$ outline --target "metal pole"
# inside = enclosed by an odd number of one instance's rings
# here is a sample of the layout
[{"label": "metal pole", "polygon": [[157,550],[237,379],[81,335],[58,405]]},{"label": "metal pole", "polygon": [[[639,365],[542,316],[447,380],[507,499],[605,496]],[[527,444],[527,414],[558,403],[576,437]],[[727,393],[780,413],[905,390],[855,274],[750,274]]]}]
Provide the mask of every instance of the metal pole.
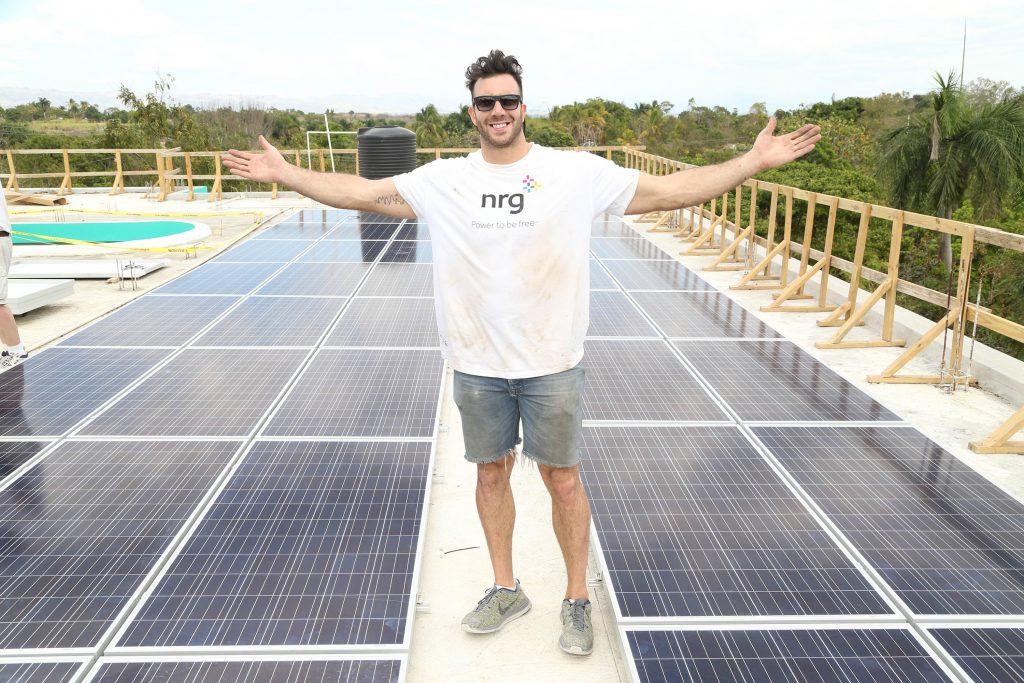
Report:
[{"label": "metal pole", "polygon": [[312,169],[311,153],[310,138],[310,131],[306,131],[307,151],[307,168]]},{"label": "metal pole", "polygon": [[324,115],[325,125],[325,131],[327,136],[327,140],[329,148],[331,163],[332,173],[336,172],[333,154],[333,147],[331,141],[329,123],[326,111]]}]

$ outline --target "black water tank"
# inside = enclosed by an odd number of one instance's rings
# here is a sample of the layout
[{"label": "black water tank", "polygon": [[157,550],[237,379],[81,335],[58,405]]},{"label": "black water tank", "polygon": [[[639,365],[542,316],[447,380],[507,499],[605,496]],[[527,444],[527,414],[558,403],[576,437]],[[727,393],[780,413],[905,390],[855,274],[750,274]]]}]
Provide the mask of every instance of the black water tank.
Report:
[{"label": "black water tank", "polygon": [[357,143],[359,154],[359,176],[370,179],[379,179],[411,171],[416,168],[416,136],[414,132],[398,126],[360,128],[357,134]]}]

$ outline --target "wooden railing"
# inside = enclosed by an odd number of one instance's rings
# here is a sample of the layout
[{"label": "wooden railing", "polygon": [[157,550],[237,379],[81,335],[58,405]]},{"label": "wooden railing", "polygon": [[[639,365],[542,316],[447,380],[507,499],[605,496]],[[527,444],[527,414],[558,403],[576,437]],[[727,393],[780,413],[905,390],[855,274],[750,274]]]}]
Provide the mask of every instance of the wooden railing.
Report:
[{"label": "wooden railing", "polygon": [[[0,179],[6,179],[5,188],[16,191],[20,189],[19,180],[50,178],[61,178],[58,194],[72,193],[74,178],[99,177],[111,177],[111,195],[125,192],[124,178],[129,177],[145,177],[150,187],[158,193],[157,197],[161,202],[177,189],[176,182],[183,181],[190,201],[195,199],[196,181],[212,181],[207,197],[209,202],[223,197],[223,180],[245,180],[224,171],[220,161],[225,152],[215,151],[184,152],[179,149],[67,149],[30,150],[20,149],[0,150],[0,160],[6,160],[6,172],[0,173]],[[333,166],[333,157],[353,158],[354,168],[358,168],[358,149],[316,149],[308,159],[306,150],[281,150],[282,154],[293,159],[295,164],[327,171]],[[63,172],[18,173],[16,158],[22,155],[47,155],[59,158],[63,164]],[[74,160],[83,155],[110,154],[111,168],[104,170],[76,171],[72,169]],[[477,148],[417,148],[417,156],[428,155],[436,159],[446,156],[463,155],[473,152]],[[154,155],[154,169],[124,170],[124,155]],[[614,152],[622,153],[629,149],[642,151],[645,147],[596,146],[571,148],[604,154],[610,160]],[[213,158],[213,173],[194,173],[193,160]],[[272,184],[272,198],[277,198],[279,188]]]},{"label": "wooden railing", "polygon": [[[1024,344],[1024,325],[996,315],[992,311],[968,300],[975,244],[982,243],[1024,253],[1024,236],[988,227],[934,217],[752,179],[704,205],[640,218],[654,223],[651,231],[671,231],[687,245],[681,255],[716,255],[705,270],[734,270],[744,272],[732,289],[772,291],[772,301],[760,309],[767,312],[812,312],[828,314],[817,325],[838,328],[829,340],[815,344],[822,349],[842,349],[907,345],[905,340],[893,337],[897,292],[943,307],[945,313],[928,331],[882,371],[867,378],[872,383],[935,383],[952,389],[977,382],[963,367],[966,330],[971,323]],[[949,291],[941,292],[899,278],[903,232],[910,227],[958,238],[960,257],[951,274]],[[1024,408],[1020,409],[987,438],[969,445],[977,453],[1024,453],[1024,441],[1009,440],[1024,427]],[[859,217],[854,260],[840,259],[832,253],[838,212],[851,212]],[[886,273],[865,267],[864,262],[869,232],[876,230],[879,219],[887,226],[890,245]],[[688,164],[634,150],[626,150],[626,166],[658,175],[669,174],[688,168]],[[945,336],[939,369],[935,374],[917,375],[899,374],[909,362],[940,336]],[[872,339],[846,339],[849,333],[884,298],[880,336]],[[827,295],[831,269],[849,273],[851,285],[839,304],[828,304]],[[760,193],[770,193],[767,237],[755,235],[756,205]],[[823,252],[811,247],[817,212],[810,207],[828,207]],[[793,233],[794,202],[805,202],[806,218],[801,240]],[[867,298],[861,301],[861,279],[879,284]],[[798,253],[801,259],[790,282],[790,257]],[[778,230],[778,198],[784,199],[782,232]],[[816,302],[804,290],[814,280],[817,285]],[[748,223],[741,227],[745,196],[748,210]],[[763,247],[763,256],[755,259],[755,243]]]}]

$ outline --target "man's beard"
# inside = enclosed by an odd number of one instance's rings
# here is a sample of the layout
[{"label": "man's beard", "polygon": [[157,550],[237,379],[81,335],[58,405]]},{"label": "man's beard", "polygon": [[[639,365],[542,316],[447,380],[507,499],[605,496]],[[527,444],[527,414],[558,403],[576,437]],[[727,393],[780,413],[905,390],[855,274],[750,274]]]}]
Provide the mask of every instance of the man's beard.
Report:
[{"label": "man's beard", "polygon": [[509,126],[512,130],[511,134],[506,138],[502,140],[495,140],[492,136],[492,132],[490,126],[486,124],[482,124],[478,122],[475,126],[481,136],[482,140],[486,140],[489,145],[496,148],[506,148],[512,146],[517,141],[521,134],[522,128],[522,121],[514,119],[509,122]]}]

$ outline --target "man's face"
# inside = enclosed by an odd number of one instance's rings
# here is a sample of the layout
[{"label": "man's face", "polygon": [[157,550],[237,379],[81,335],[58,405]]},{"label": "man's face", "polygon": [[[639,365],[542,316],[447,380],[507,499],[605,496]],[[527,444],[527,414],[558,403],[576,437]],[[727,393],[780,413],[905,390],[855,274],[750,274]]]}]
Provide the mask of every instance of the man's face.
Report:
[{"label": "man's face", "polygon": [[[526,110],[526,104],[521,104],[512,111],[503,109],[500,103],[496,103],[491,111],[480,111],[474,106],[470,106],[469,110],[472,121],[479,132],[483,143],[493,147],[502,148],[511,146],[517,141],[522,133]],[[476,82],[472,96],[520,94],[520,90],[514,78],[506,73],[483,78]]]}]

